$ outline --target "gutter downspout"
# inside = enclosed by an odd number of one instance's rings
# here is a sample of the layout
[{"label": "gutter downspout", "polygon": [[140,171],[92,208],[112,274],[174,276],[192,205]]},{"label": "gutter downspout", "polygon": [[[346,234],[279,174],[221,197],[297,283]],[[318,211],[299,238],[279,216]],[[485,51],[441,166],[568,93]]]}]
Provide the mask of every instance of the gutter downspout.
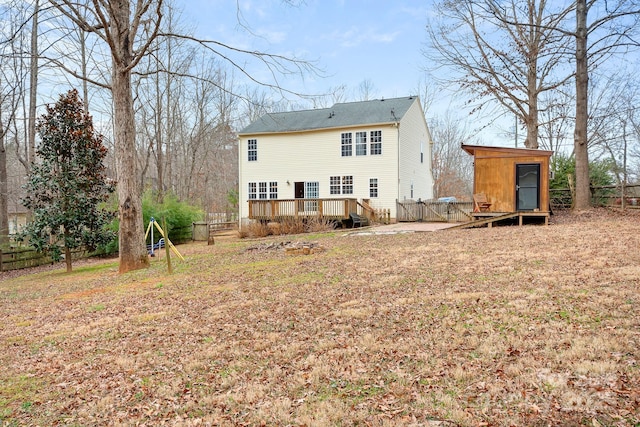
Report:
[{"label": "gutter downspout", "polygon": [[242,228],[242,217],[245,206],[244,207],[244,202],[242,198],[243,193],[242,188],[243,183],[242,176],[242,139],[239,135],[238,140],[238,230],[240,231]]},{"label": "gutter downspout", "polygon": [[[399,128],[400,122],[397,121],[392,125],[396,127],[397,131],[397,196],[398,194],[397,200],[400,201],[401,190],[400,167],[400,130]],[[397,216],[397,211],[396,213],[396,218]]]}]

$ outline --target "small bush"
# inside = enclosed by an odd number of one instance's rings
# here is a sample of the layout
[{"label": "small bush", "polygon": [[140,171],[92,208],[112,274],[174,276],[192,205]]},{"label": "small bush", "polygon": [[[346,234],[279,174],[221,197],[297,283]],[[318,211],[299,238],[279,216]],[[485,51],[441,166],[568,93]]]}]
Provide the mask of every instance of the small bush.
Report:
[{"label": "small bush", "polygon": [[307,220],[299,219],[289,219],[279,222],[271,222],[267,223],[257,222],[252,222],[245,225],[238,232],[239,238],[254,238],[265,237],[271,235],[280,235],[301,234],[311,232],[317,232],[330,231],[335,229],[335,223],[331,221],[321,218],[312,218]]},{"label": "small bush", "polygon": [[252,222],[242,226],[241,230],[237,231],[240,238],[246,238],[248,237],[253,238],[264,237],[268,236],[272,234],[267,224],[259,222]]},{"label": "small bush", "polygon": [[324,218],[313,218],[306,222],[306,232],[321,232],[334,230],[336,227],[336,223],[332,221],[328,220]]},{"label": "small bush", "polygon": [[306,232],[304,221],[300,219],[287,219],[281,222],[281,234],[287,234],[285,235],[296,234],[301,234]]}]

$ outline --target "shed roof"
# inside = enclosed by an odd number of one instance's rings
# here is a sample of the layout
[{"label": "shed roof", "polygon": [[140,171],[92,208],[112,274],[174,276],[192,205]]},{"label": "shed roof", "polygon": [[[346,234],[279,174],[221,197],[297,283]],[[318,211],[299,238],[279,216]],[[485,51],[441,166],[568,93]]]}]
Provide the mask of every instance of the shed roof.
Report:
[{"label": "shed roof", "polygon": [[409,109],[413,103],[418,101],[417,97],[395,98],[345,103],[337,103],[329,108],[266,114],[244,128],[239,134],[253,134],[308,131],[313,130],[376,124],[394,123],[399,122]]},{"label": "shed roof", "polygon": [[529,156],[534,155],[547,156],[551,156],[553,153],[553,151],[525,148],[500,147],[490,146],[472,145],[462,144],[461,148],[470,155],[475,156],[478,151],[489,151],[498,152],[511,155],[512,156]]}]

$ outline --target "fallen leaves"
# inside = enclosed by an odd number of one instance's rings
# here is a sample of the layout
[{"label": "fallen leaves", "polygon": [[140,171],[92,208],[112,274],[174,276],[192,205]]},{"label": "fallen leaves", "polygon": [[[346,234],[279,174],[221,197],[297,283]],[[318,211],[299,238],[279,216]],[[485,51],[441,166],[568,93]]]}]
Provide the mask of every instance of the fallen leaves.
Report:
[{"label": "fallen leaves", "polygon": [[0,284],[0,366],[0,420],[15,424],[150,425],[410,425],[422,426],[581,425],[624,426],[639,423],[640,391],[640,301],[636,271],[640,254],[632,249],[640,232],[640,217],[602,212],[598,215],[555,216],[550,227],[511,227],[389,235],[319,236],[316,243],[324,249],[310,256],[286,256],[285,242],[272,238],[251,241],[219,240],[215,246],[189,245],[180,250],[187,256],[174,275],[167,276],[160,261],[147,270],[119,276],[110,269],[68,276],[46,271],[29,277],[6,277]]}]

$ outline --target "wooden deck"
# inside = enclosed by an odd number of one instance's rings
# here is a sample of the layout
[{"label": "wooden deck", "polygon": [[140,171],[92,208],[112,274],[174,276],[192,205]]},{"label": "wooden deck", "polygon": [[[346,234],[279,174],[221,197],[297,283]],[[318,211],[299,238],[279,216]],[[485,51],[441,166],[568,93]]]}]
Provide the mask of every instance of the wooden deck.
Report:
[{"label": "wooden deck", "polygon": [[261,221],[282,221],[292,219],[307,219],[316,218],[333,221],[339,221],[348,220],[351,213],[367,216],[361,204],[354,198],[348,198],[344,199],[295,199],[273,200],[249,200],[249,219],[253,219]]}]

